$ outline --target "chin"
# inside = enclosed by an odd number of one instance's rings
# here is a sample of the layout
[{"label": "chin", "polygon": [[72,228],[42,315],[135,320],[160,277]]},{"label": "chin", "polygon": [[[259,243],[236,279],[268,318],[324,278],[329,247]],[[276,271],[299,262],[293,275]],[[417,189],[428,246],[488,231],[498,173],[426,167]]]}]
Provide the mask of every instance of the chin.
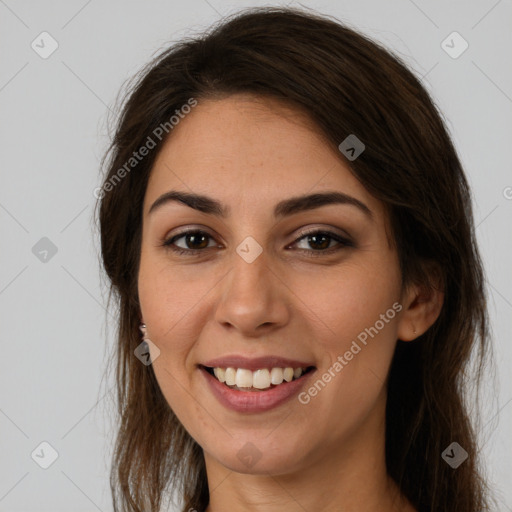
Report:
[{"label": "chin", "polygon": [[294,471],[300,467],[302,463],[306,464],[304,457],[300,457],[295,447],[291,445],[288,448],[279,442],[280,449],[276,449],[276,443],[264,438],[254,441],[254,437],[248,436],[245,440],[239,440],[226,447],[224,451],[215,453],[210,452],[217,462],[228,469],[232,471],[244,474],[262,475],[269,474],[277,475],[289,473]]}]

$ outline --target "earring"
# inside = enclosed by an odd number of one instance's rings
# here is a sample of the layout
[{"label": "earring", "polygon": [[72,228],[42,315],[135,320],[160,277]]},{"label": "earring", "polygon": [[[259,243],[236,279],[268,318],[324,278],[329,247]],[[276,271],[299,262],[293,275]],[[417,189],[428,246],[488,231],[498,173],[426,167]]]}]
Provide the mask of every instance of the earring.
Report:
[{"label": "earring", "polygon": [[143,340],[140,344],[135,351],[135,355],[147,366],[151,364],[158,358],[160,354],[160,350],[156,344],[148,338],[145,323],[141,323],[139,326],[139,330],[142,332]]}]

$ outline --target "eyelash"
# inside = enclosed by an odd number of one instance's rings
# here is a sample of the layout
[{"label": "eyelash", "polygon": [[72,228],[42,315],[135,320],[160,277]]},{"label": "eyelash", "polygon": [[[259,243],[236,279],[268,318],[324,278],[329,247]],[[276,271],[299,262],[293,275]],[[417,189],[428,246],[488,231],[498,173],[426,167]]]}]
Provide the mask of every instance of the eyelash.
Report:
[{"label": "eyelash", "polygon": [[[301,234],[301,236],[295,240],[294,244],[310,236],[317,235],[325,235],[329,238],[337,241],[340,245],[324,250],[317,250],[299,249],[298,251],[303,253],[309,257],[319,257],[333,254],[347,247],[355,247],[354,243],[348,239],[330,231],[317,229]],[[183,255],[189,257],[200,256],[200,254],[209,248],[199,249],[185,249],[174,246],[175,241],[189,234],[203,234],[211,238],[214,238],[205,231],[196,229],[191,229],[182,232],[164,241],[161,245],[179,255]]]}]

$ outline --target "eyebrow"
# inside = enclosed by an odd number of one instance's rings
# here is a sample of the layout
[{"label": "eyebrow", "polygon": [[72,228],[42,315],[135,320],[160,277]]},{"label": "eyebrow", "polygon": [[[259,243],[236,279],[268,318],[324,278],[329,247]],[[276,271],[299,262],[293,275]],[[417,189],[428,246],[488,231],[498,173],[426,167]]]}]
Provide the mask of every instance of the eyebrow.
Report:
[{"label": "eyebrow", "polygon": [[[367,205],[352,196],[336,191],[330,191],[326,192],[318,193],[293,197],[279,202],[274,209],[274,218],[289,216],[301,212],[315,209],[327,205],[336,204],[349,205],[357,208],[371,219],[373,218],[372,212]],[[213,215],[218,217],[225,218],[230,215],[230,208],[224,205],[220,202],[210,197],[188,192],[171,190],[160,196],[152,205],[149,210],[148,215],[154,212],[162,206],[171,202],[180,202],[194,209],[206,214]]]}]

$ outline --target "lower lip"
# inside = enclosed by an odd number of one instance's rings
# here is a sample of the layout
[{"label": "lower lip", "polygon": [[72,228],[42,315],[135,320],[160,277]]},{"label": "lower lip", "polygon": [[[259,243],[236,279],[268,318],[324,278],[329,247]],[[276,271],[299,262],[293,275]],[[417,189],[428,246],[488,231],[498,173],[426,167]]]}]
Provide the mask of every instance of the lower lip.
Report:
[{"label": "lower lip", "polygon": [[298,379],[288,382],[279,385],[266,391],[240,391],[232,389],[220,381],[209,373],[203,367],[198,368],[204,376],[211,390],[221,404],[230,409],[239,412],[263,412],[275,408],[290,399],[300,391],[305,385],[315,370],[311,370],[307,373]]}]

